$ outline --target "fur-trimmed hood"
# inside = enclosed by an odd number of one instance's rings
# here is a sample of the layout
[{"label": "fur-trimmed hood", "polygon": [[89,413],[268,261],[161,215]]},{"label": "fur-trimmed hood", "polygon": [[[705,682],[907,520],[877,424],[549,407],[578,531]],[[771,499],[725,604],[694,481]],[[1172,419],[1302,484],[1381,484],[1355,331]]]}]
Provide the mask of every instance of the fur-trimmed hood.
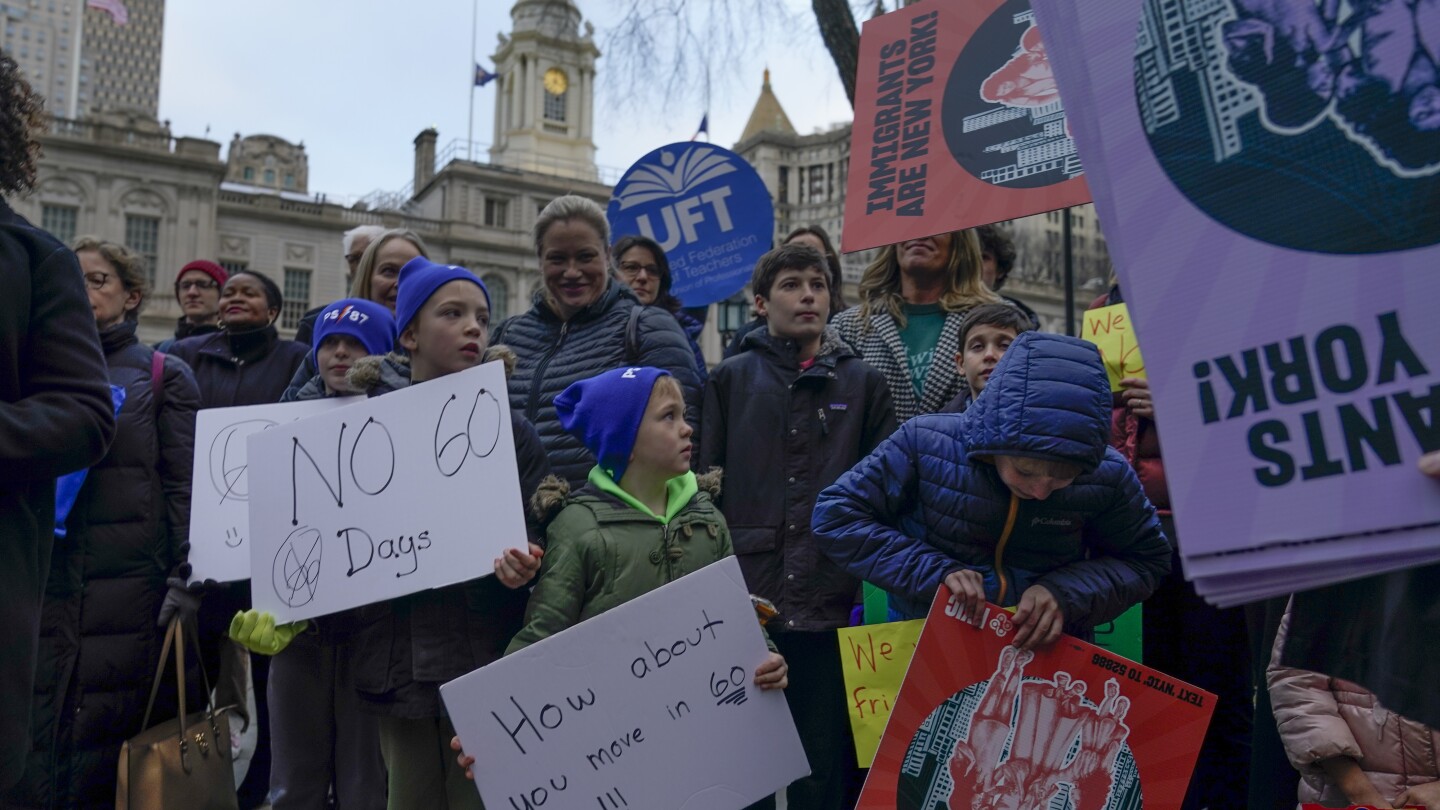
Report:
[{"label": "fur-trimmed hood", "polygon": [[[568,483],[556,475],[549,475],[543,480],[531,499],[530,506],[532,515],[542,525],[546,524],[558,514],[570,501],[571,491]],[[716,467],[696,476],[696,482],[699,492],[706,493],[712,501],[719,498],[722,489],[723,469]]]},{"label": "fur-trimmed hood", "polygon": [[[410,359],[408,355],[400,352],[392,352],[385,355],[371,355],[361,358],[354,363],[346,375],[347,382],[355,391],[362,391],[373,396],[406,387],[410,384],[411,376]],[[486,348],[482,362],[492,362],[498,360],[504,363],[506,377],[508,380],[515,368],[517,357],[510,348],[501,343]]]}]

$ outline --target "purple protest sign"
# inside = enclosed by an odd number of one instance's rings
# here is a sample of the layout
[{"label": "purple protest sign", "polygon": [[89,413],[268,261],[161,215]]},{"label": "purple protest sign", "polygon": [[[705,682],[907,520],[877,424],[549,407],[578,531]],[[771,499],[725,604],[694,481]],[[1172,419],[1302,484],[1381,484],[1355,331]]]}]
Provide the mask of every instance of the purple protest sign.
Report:
[{"label": "purple protest sign", "polygon": [[[1440,5],[1391,2],[1356,4],[1238,0],[1116,0],[1099,4],[1033,0],[1145,358],[1183,555],[1214,575],[1251,565],[1270,570],[1308,559],[1352,559],[1368,544],[1407,559],[1440,555],[1440,489],[1415,470],[1420,454],[1440,447],[1440,76]],[[1353,536],[1378,530],[1393,533],[1355,543]]]}]

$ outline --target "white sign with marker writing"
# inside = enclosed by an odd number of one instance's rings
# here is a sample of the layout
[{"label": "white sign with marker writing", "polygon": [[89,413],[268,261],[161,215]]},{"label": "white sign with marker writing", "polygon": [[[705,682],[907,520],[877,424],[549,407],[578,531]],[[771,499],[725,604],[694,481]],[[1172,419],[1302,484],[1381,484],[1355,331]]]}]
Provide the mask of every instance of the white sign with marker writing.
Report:
[{"label": "white sign with marker writing", "polygon": [[440,692],[467,754],[475,756],[476,784],[487,807],[604,810],[738,810],[810,773],[806,758],[782,691],[760,691],[753,683],[754,672],[768,654],[737,560],[732,556],[442,686]]},{"label": "white sign with marker writing", "polygon": [[189,555],[193,581],[214,580],[220,582],[244,580],[250,577],[249,517],[250,483],[247,458],[247,438],[251,434],[361,401],[354,397],[200,410],[196,419],[189,533],[191,548]]},{"label": "white sign with marker writing", "polygon": [[272,612],[281,623],[305,619],[493,574],[493,560],[508,548],[525,548],[526,535],[503,364],[495,362],[363,401],[352,406],[250,435],[249,453],[251,474],[252,596],[255,608]]}]

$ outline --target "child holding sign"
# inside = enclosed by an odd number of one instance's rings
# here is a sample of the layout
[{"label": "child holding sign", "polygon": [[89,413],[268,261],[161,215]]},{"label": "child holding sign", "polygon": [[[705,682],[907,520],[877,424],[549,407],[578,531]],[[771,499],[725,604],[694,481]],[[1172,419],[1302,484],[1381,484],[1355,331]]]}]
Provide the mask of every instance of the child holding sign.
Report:
[{"label": "child holding sign", "polygon": [[[733,553],[726,521],[710,499],[718,488],[719,474],[705,475],[705,490],[690,468],[692,428],[685,422],[683,390],[669,371],[651,367],[618,368],[569,385],[554,401],[563,428],[578,437],[599,462],[588,474],[588,484],[572,495],[567,484],[553,475],[544,482],[532,502],[538,517],[549,520],[545,553],[520,633],[509,643],[509,654],[636,598]],[[761,689],[784,689],[788,684],[786,661],[774,651],[755,671],[754,682]],[[457,760],[462,767],[474,763],[474,758],[463,754]],[[458,736],[450,746],[460,751]]]},{"label": "child holding sign", "polygon": [[791,810],[832,810],[846,806],[846,787],[857,775],[836,629],[847,626],[860,582],[820,554],[809,526],[817,495],[895,430],[894,409],[884,375],[864,362],[826,323],[831,301],[831,274],[823,254],[798,242],[768,252],[757,264],[750,284],[765,327],[748,333],[736,354],[716,368],[707,382],[702,410],[699,469],[728,468],[732,473],[718,502],[731,531],[748,589],[774,603],[780,613],[770,625],[774,642],[806,686],[786,693],[812,772],[786,788]]},{"label": "child holding sign", "polygon": [[[355,628],[350,665],[363,710],[379,715],[380,747],[388,774],[389,807],[481,808],[479,796],[443,748],[454,732],[440,705],[438,686],[497,659],[518,628],[524,611],[525,591],[516,590],[530,581],[539,568],[540,548],[531,542],[527,550],[512,549],[495,562],[495,576],[414,594],[350,611],[336,619]],[[352,389],[374,396],[472,368],[487,355],[490,310],[488,292],[478,278],[464,268],[435,264],[422,257],[410,261],[400,270],[397,305],[398,343],[407,353],[365,357],[354,364],[345,380]],[[511,418],[523,497],[530,498],[548,471],[548,463],[534,428],[513,410]],[[294,635],[294,626],[276,627],[262,617],[237,629],[273,653]]]},{"label": "child holding sign", "polygon": [[[382,809],[385,781],[376,717],[362,710],[346,662],[351,655],[349,634],[344,631],[343,622],[328,622],[300,623],[280,632],[291,635],[294,641],[271,661],[269,685],[272,757],[270,796],[275,809],[323,807],[332,789],[340,807]],[[352,364],[367,356],[382,356],[393,349],[397,333],[393,316],[385,306],[363,299],[343,299],[326,306],[315,321],[310,361],[320,371],[303,386],[283,399],[303,401],[353,393],[344,376]],[[265,652],[255,633],[273,625],[273,616],[252,610],[237,616],[230,636],[253,650]]]},{"label": "child holding sign", "polygon": [[969,617],[980,617],[986,601],[1016,607],[1014,644],[1027,649],[1052,644],[1063,631],[1087,639],[1095,625],[1110,621],[1150,594],[1170,567],[1170,547],[1132,469],[1107,442],[1111,399],[1106,375],[1094,346],[1065,336],[1025,332],[1010,345],[980,395],[964,414],[938,414],[912,419],[818,497],[813,524],[822,549],[839,565],[888,591],[906,618],[922,617],[937,588],[943,584],[958,595]]}]

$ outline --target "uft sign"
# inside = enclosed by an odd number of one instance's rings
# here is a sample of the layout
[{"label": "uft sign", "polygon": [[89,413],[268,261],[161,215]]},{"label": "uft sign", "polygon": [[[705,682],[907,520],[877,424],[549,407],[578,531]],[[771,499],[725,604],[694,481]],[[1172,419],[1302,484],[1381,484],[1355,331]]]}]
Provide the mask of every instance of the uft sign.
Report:
[{"label": "uft sign", "polygon": [[774,212],[770,195],[757,173],[738,154],[706,143],[676,143],[654,150],[631,167],[617,186],[607,211],[613,235],[641,234],[655,240],[665,251],[673,273],[671,292],[687,306],[701,306],[727,298],[745,286],[758,259],[771,247],[774,228]]}]

